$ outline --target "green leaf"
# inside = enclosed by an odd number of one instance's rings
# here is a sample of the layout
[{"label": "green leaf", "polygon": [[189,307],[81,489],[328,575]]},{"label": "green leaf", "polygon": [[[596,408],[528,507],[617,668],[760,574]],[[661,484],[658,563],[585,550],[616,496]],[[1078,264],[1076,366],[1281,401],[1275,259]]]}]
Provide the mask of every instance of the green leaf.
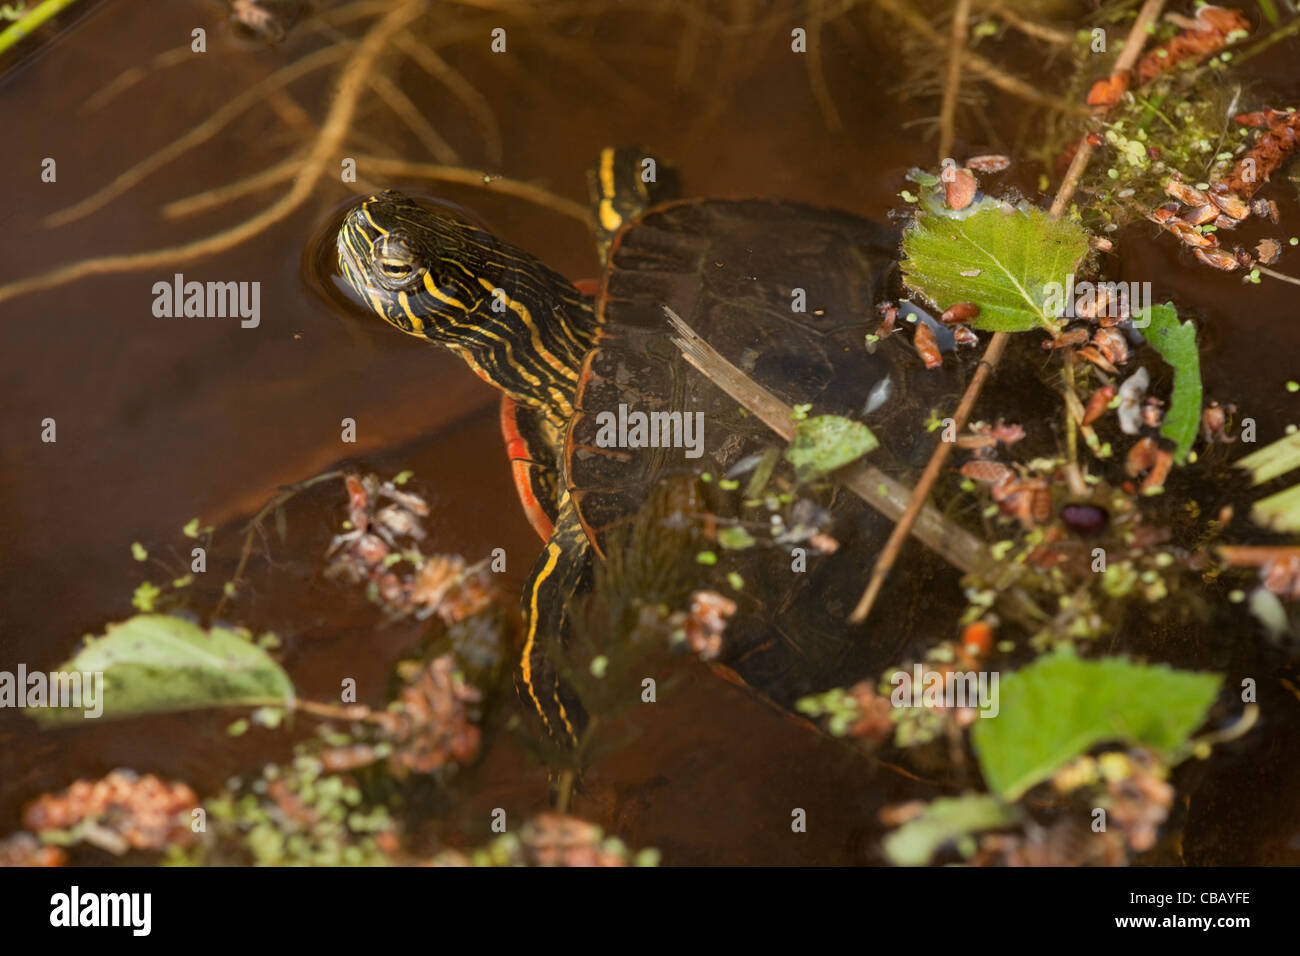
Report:
[{"label": "green leaf", "polygon": [[1018,812],[990,795],[982,794],[967,794],[960,797],[943,797],[932,801],[921,815],[907,822],[886,836],[882,842],[885,854],[893,864],[903,866],[919,866],[927,864],[943,845],[975,832],[1008,827],[1018,820]]},{"label": "green leaf", "polygon": [[1294,485],[1289,488],[1260,500],[1253,505],[1251,517],[1257,524],[1279,532],[1293,532],[1300,531],[1300,485]]},{"label": "green leaf", "polygon": [[[904,236],[902,269],[907,286],[941,309],[959,302],[973,302],[981,312],[970,324],[979,330],[1016,332],[1051,327],[1064,310],[1063,287],[1088,250],[1088,236],[1080,226],[1068,220],[1054,219],[1035,207],[1015,208],[987,199],[974,207],[977,211],[963,219],[936,211],[920,215]],[[1049,282],[1061,286],[1056,296],[1049,296]]]},{"label": "green leaf", "polygon": [[723,528],[718,534],[718,542],[724,549],[733,550],[742,550],[750,547],[755,543],[755,539],[745,528],[737,526]]},{"label": "green leaf", "polygon": [[1175,459],[1180,463],[1184,461],[1196,438],[1201,423],[1203,390],[1200,371],[1195,328],[1192,322],[1179,323],[1176,310],[1171,303],[1150,306],[1149,327],[1140,324],[1145,315],[1139,312],[1135,317],[1135,324],[1143,330],[1148,342],[1175,371],[1171,400],[1161,431],[1163,435],[1176,443]]},{"label": "green leaf", "polygon": [[1300,431],[1273,442],[1238,460],[1235,465],[1251,472],[1254,485],[1263,484],[1295,468],[1300,466]]},{"label": "green leaf", "polygon": [[1163,665],[1146,666],[1115,657],[1087,661],[1063,653],[1046,656],[1002,681],[998,716],[978,719],[971,735],[989,789],[1011,802],[1068,762],[1101,742],[1114,741],[1146,746],[1166,754],[1178,749],[1203,720],[1220,687],[1220,675],[1177,671]]},{"label": "green leaf", "polygon": [[[219,628],[206,631],[188,620],[170,615],[144,614],[110,626],[103,637],[90,639],[82,650],[58,670],[103,673],[103,717],[111,719],[151,713],[248,704],[291,703],[295,694],[289,676],[262,650],[238,632]],[[83,710],[78,708],[54,708],[34,712],[39,720],[52,723],[82,718]]]},{"label": "green leaf", "polygon": [[879,442],[866,425],[838,416],[823,415],[807,419],[798,424],[795,438],[785,451],[785,457],[795,468],[798,478],[803,481],[842,467],[878,447]]}]

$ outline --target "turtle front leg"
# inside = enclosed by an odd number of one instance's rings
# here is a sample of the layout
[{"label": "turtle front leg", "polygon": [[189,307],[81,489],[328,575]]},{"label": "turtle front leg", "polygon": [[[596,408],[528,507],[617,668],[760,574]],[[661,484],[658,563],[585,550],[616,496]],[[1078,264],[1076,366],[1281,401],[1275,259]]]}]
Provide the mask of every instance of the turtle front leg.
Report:
[{"label": "turtle front leg", "polygon": [[547,653],[556,644],[563,646],[569,610],[575,595],[585,584],[590,572],[593,552],[567,491],[562,497],[552,533],[530,574],[523,596],[524,640],[517,683],[520,696],[528,706],[537,711],[551,736],[568,748],[575,747],[586,722],[586,714],[575,694],[562,680]]}]

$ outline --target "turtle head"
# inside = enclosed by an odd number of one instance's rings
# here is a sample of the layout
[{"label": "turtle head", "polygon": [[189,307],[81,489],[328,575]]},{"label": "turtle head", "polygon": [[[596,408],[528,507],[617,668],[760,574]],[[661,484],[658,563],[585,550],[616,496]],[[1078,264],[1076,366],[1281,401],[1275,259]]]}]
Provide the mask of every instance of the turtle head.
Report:
[{"label": "turtle head", "polygon": [[571,402],[578,372],[594,337],[595,323],[590,304],[571,284],[530,255],[503,242],[474,225],[422,205],[392,189],[368,198],[347,214],[339,230],[337,245],[341,275],[365,304],[397,329],[441,343],[463,357],[475,372],[517,400],[542,409],[549,417],[561,419],[572,413]]}]

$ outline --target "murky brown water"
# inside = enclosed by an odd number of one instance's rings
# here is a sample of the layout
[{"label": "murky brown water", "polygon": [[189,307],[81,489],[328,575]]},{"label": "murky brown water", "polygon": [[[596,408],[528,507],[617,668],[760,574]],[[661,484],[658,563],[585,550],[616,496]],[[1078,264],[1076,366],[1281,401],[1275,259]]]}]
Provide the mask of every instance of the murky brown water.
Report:
[{"label": "murky brown water", "polygon": [[[50,668],[68,657],[81,636],[127,616],[142,569],[129,558],[132,540],[164,553],[189,518],[230,526],[284,485],[348,460],[384,474],[410,467],[433,505],[436,549],[480,556],[495,547],[531,555],[536,541],[514,499],[497,434],[496,395],[453,357],[323,303],[302,278],[304,248],[348,194],[329,177],[310,202],[247,244],[185,266],[100,276],[0,303],[4,336],[0,492],[0,667]],[[787,50],[793,13],[768,31],[702,36],[690,56],[677,18],[597,11],[554,29],[509,19],[510,55],[491,55],[483,32],[440,51],[490,103],[502,133],[497,162],[470,114],[408,63],[397,80],[467,166],[492,169],[582,202],[585,167],[606,143],[642,142],[679,163],[689,193],[788,197],[883,218],[909,166],[934,164],[934,146],[903,127],[919,110],[892,95],[903,71],[890,36],[856,13],[825,28],[822,61],[844,132],[827,130],[803,60]],[[80,222],[47,229],[44,217],[88,196],[265,77],[323,43],[304,26],[274,49],[230,37],[219,5],[115,0],[98,6],[73,30],[0,79],[4,175],[0,177],[0,283],[86,257],[156,248],[200,237],[269,205],[285,184],[189,219],[163,220],[159,207],[282,161],[305,137],[265,104],[249,111],[209,142],[156,172]],[[632,746],[595,768],[576,807],[636,845],[660,846],[669,862],[856,862],[873,858],[878,806],[917,790],[834,743],[813,739],[748,697],[700,671]],[[224,716],[168,717],[40,735],[14,711],[0,711],[0,834],[16,827],[19,806],[42,791],[122,765],[184,779],[206,794],[238,770],[288,753],[283,735],[226,736]],[[1266,721],[1249,742],[1215,755],[1215,771],[1183,770],[1188,863],[1300,862],[1295,753],[1300,702],[1277,688],[1274,661],[1230,640],[1215,665],[1258,669]],[[1207,392],[1250,409],[1263,435],[1277,436],[1296,411],[1281,383],[1295,377],[1300,335],[1286,285],[1247,286],[1191,266],[1172,247],[1135,228],[1124,245],[1126,278],[1157,279],[1157,293],[1198,304]],[[286,637],[286,666],[305,694],[334,688],[340,668],[377,688],[413,634],[381,627],[360,596],[302,576],[326,539],[320,522],[293,539],[295,564],[278,572],[257,624]],[[597,270],[589,235],[577,221],[527,202],[469,187],[414,185],[449,200],[575,279]],[[191,277],[262,281],[262,324],[153,317],[151,285],[179,270]],[[457,826],[473,842],[494,805],[523,815],[546,805],[545,775],[508,741],[488,752],[472,806],[458,810]],[[78,110],[123,71],[187,43],[194,26],[208,28],[209,49],[154,70],[89,116]],[[359,125],[408,159],[431,159],[371,96]],[[1300,99],[1295,42],[1282,44],[1250,67],[1294,102]],[[312,118],[329,102],[329,72],[317,72],[291,89]],[[988,127],[1018,136],[1017,106],[994,97]],[[485,21],[472,7],[445,6],[446,31]],[[804,806],[818,824],[797,838],[788,827],[790,806]],[[338,439],[341,418],[357,419],[359,442],[343,450]],[[1293,193],[1277,189],[1284,224],[1300,222]],[[38,441],[43,418],[58,420],[58,444]],[[58,182],[38,181],[43,157],[58,159]],[[959,142],[961,152],[1007,147],[1007,142]],[[735,4],[718,15],[743,17],[751,5]]]}]

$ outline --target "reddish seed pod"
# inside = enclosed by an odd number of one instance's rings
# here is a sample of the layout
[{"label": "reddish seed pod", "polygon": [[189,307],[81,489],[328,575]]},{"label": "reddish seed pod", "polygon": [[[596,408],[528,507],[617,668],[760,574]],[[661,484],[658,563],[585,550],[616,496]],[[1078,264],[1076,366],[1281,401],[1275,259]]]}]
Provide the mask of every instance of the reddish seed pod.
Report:
[{"label": "reddish seed pod", "polygon": [[1127,342],[1122,334],[1111,328],[1103,328],[1097,330],[1093,337],[1093,343],[1107,360],[1117,365],[1127,362],[1129,356]]},{"label": "reddish seed pod", "polygon": [[1184,212],[1180,218],[1194,226],[1202,225],[1213,220],[1219,216],[1219,210],[1212,202],[1193,207]]},{"label": "reddish seed pod", "polygon": [[1152,428],[1159,428],[1163,422],[1163,402],[1153,396],[1148,396],[1141,410],[1141,417],[1144,424]]},{"label": "reddish seed pod", "polygon": [[1171,204],[1167,204],[1156,208],[1152,211],[1151,218],[1159,224],[1163,224],[1175,217],[1178,210],[1176,205]]},{"label": "reddish seed pod", "polygon": [[1207,265],[1223,271],[1235,271],[1240,265],[1236,256],[1220,249],[1196,249],[1192,252],[1198,260]]},{"label": "reddish seed pod", "polygon": [[1238,124],[1254,128],[1266,128],[1272,125],[1272,110],[1252,112],[1239,114],[1233,118]]},{"label": "reddish seed pod", "polygon": [[945,202],[949,208],[959,211],[970,205],[977,190],[977,182],[973,174],[968,169],[959,169],[950,167],[941,174],[945,193]]},{"label": "reddish seed pod", "polygon": [[881,306],[879,311],[882,313],[882,321],[876,332],[877,335],[882,337],[891,333],[894,329],[898,314],[897,308],[891,304],[888,303]]},{"label": "reddish seed pod", "polygon": [[1141,486],[1141,490],[1146,493],[1158,488],[1163,488],[1166,479],[1172,467],[1173,461],[1173,453],[1167,450],[1162,449],[1157,452],[1155,461],[1149,473]]},{"label": "reddish seed pod", "polygon": [[1235,229],[1237,225],[1237,221],[1226,215],[1220,214],[1215,219],[1213,223],[1217,230],[1230,230]]},{"label": "reddish seed pod", "polygon": [[1013,444],[1025,438],[1025,430],[1020,424],[1005,424],[1000,421],[997,425],[992,428],[991,433],[1001,442],[1007,445]]},{"label": "reddish seed pod", "polygon": [[974,460],[964,464],[959,472],[965,477],[985,484],[998,485],[1008,482],[1015,476],[1012,469],[1004,464],[986,460]]},{"label": "reddish seed pod", "polygon": [[1174,233],[1185,244],[1195,248],[1212,248],[1217,247],[1218,241],[1215,237],[1201,232],[1196,228],[1178,218],[1172,218],[1164,224],[1165,228]]},{"label": "reddish seed pod", "polygon": [[1126,458],[1126,473],[1131,477],[1136,477],[1149,469],[1156,463],[1157,456],[1159,449],[1154,440],[1150,436],[1142,438],[1131,447]]},{"label": "reddish seed pod", "polygon": [[977,156],[970,157],[966,162],[966,167],[982,173],[995,173],[1000,172],[1008,168],[1011,162],[1008,156],[997,154],[982,154]]},{"label": "reddish seed pod", "polygon": [[963,631],[960,642],[962,649],[972,656],[977,657],[985,656],[991,651],[993,643],[993,631],[989,624],[981,620],[967,625]]},{"label": "reddish seed pod", "polygon": [[1235,220],[1239,221],[1248,217],[1250,210],[1246,202],[1229,192],[1220,193],[1214,191],[1210,192],[1210,200],[1226,215]]},{"label": "reddish seed pod", "polygon": [[953,327],[954,342],[960,346],[971,346],[978,345],[979,340],[975,332],[967,326],[961,325]]},{"label": "reddish seed pod", "polygon": [[1165,192],[1186,205],[1193,206],[1199,206],[1209,203],[1210,199],[1206,193],[1179,180],[1171,179],[1165,185]]},{"label": "reddish seed pod", "polygon": [[1043,349],[1049,351],[1081,345],[1087,342],[1089,338],[1089,331],[1085,327],[1068,331],[1055,339],[1045,339],[1042,343]]},{"label": "reddish seed pod", "polygon": [[1106,385],[1097,389],[1090,397],[1085,407],[1082,425],[1090,425],[1103,415],[1116,394],[1116,389],[1112,386]]},{"label": "reddish seed pod", "polygon": [[914,348],[923,360],[927,370],[942,366],[942,357],[933,331],[923,322],[918,321],[914,333],[913,340]]},{"label": "reddish seed pod", "polygon": [[1074,354],[1077,360],[1085,360],[1095,365],[1110,374],[1118,374],[1118,369],[1095,348],[1091,346],[1086,346],[1077,350]]},{"label": "reddish seed pod", "polygon": [[1086,101],[1088,106],[1099,107],[1111,107],[1117,104],[1129,87],[1130,81],[1130,74],[1126,71],[1096,81],[1090,89]]},{"label": "reddish seed pod", "polygon": [[940,317],[941,321],[947,324],[965,323],[979,316],[980,312],[978,305],[970,302],[960,302],[953,305],[943,312]]}]

